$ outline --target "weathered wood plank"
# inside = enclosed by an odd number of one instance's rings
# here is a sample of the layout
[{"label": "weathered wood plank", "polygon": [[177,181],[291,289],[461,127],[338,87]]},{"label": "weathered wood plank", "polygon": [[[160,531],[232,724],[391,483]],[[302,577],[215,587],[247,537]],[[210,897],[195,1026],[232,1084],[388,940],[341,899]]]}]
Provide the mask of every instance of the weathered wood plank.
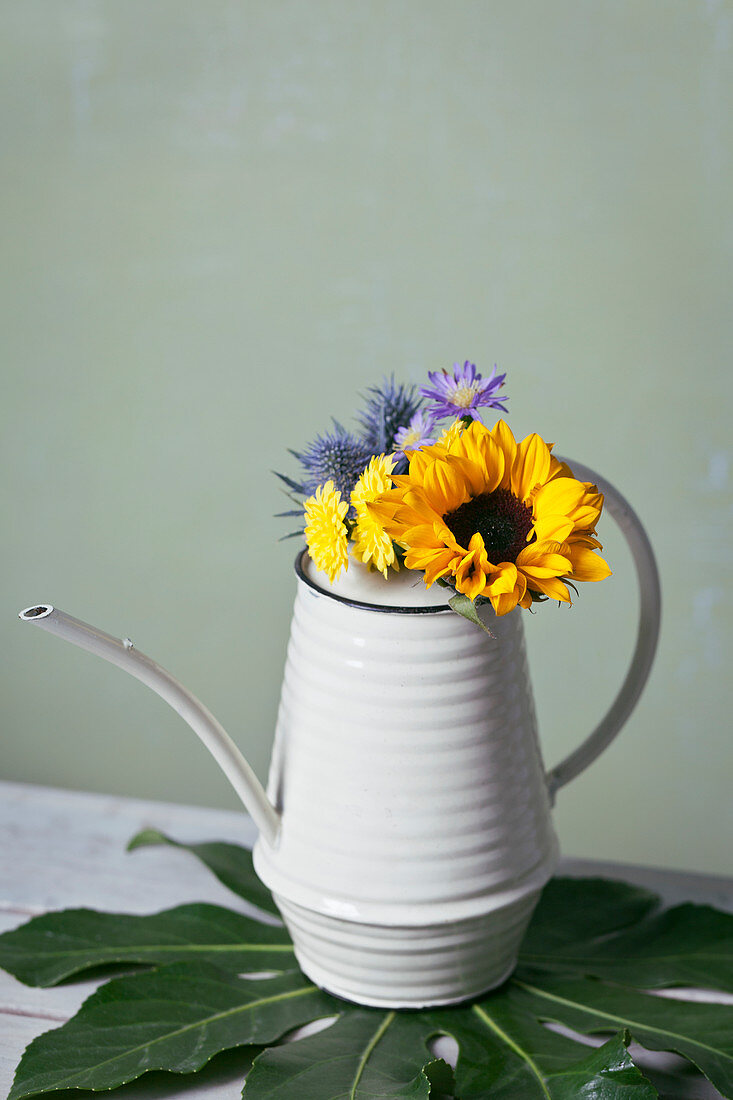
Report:
[{"label": "weathered wood plank", "polygon": [[[126,854],[125,847],[131,836],[145,827],[155,827],[184,840],[221,839],[250,846],[256,836],[249,818],[241,814],[0,782],[0,931],[15,927],[38,913],[60,908],[85,907],[124,912],[152,912],[187,901],[204,900],[236,908],[239,900],[188,854],[169,848],[149,848]],[[34,1036],[69,1019],[99,983],[87,981],[45,990],[26,987],[0,970],[0,1096],[6,1096],[23,1049]],[[240,1097],[247,1064],[240,1052],[220,1058],[202,1074],[189,1079],[153,1073],[125,1093],[139,1100],[196,1096],[202,1100],[233,1100]]]},{"label": "weathered wood plank", "polygon": [[251,821],[244,813],[225,812],[0,782],[0,910],[19,909],[30,914],[63,907],[83,906],[140,913],[156,911],[182,902],[205,899],[218,904],[235,904],[234,896],[187,854],[168,848],[149,848],[126,854],[125,846],[133,834],[148,826],[172,833],[177,839],[220,839],[250,845],[256,837]]}]

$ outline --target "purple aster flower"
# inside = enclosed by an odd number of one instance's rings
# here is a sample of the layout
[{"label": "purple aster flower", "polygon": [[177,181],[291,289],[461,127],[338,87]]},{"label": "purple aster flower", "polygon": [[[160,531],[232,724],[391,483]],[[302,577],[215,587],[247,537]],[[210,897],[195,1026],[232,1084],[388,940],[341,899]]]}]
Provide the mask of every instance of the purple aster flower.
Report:
[{"label": "purple aster flower", "polygon": [[483,407],[494,408],[506,411],[506,407],[496,395],[504,382],[506,374],[497,375],[495,365],[490,378],[483,378],[473,363],[466,361],[462,367],[455,363],[452,376],[447,371],[437,372],[429,372],[428,376],[432,387],[421,387],[421,394],[433,402],[432,412],[436,419],[452,416],[468,416],[474,419],[481,419],[476,408]]},{"label": "purple aster flower", "polygon": [[435,426],[435,419],[431,414],[425,411],[418,411],[411,418],[407,427],[402,427],[397,430],[394,437],[394,446],[400,454],[406,449],[414,450],[424,446],[432,445],[435,441],[433,430]]}]

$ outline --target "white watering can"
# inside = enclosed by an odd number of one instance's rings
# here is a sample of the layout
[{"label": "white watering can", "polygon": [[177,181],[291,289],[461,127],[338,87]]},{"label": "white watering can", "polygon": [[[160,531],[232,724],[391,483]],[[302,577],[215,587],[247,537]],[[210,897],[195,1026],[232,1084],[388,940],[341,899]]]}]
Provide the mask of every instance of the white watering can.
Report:
[{"label": "white watering can", "polygon": [[459,1002],[499,985],[514,969],[519,946],[541,891],[556,867],[558,849],[549,811],[556,791],[588,766],[616,736],[638,700],[652,665],[660,624],[659,581],[654,556],[641,523],[621,494],[590,469],[572,462],[575,477],[596,484],[630,545],[639,581],[640,613],[636,646],[626,678],[612,706],[593,733],[558,766],[546,775],[539,748],[520,609],[491,621],[492,639],[448,607],[449,592],[438,585],[426,590],[420,573],[404,571],[388,580],[354,564],[333,587],[303,551],[296,562],[297,592],[267,794],[230,737],[209,711],[173,677],[126,640],[117,639],[48,605],[29,606],[20,616],[116,664],[151,687],[185,719],[217,759],[260,831],[253,855],[257,873],[273,894],[291,935],[302,970],[321,988],[364,1005],[411,1008]]}]

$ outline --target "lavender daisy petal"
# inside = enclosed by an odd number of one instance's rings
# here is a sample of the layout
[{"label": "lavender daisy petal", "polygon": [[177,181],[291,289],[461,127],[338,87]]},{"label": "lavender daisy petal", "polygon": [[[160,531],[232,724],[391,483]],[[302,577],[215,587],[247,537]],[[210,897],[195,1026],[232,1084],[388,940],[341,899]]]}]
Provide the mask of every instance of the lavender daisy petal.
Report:
[{"label": "lavender daisy petal", "polygon": [[418,411],[411,418],[408,426],[399,428],[394,437],[394,445],[399,454],[403,454],[405,449],[414,450],[424,446],[432,445],[435,441],[433,433],[435,425],[435,421],[432,415],[425,411]]},{"label": "lavender daisy petal", "polygon": [[446,371],[438,372],[429,372],[428,377],[431,385],[421,388],[420,393],[432,403],[431,411],[436,419],[458,416],[468,416],[474,419],[480,419],[480,414],[476,410],[481,407],[494,408],[508,411],[503,403],[506,399],[495,396],[505,381],[506,374],[498,374],[495,365],[489,378],[484,378],[477,370],[475,364],[465,360],[463,366],[455,363],[452,375]]}]

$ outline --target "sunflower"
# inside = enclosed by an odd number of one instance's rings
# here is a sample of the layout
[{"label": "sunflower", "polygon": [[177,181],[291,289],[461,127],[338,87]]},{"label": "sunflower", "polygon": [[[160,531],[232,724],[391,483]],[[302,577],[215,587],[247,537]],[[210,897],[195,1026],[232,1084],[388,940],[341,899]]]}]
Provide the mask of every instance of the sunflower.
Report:
[{"label": "sunflower", "polygon": [[395,463],[394,455],[380,455],[373,457],[359,479],[351,495],[351,502],[356,514],[356,523],[351,536],[354,542],[353,552],[356,559],[366,564],[373,564],[387,579],[389,566],[399,570],[399,564],[396,559],[394,544],[380,522],[368,509],[368,504],[377,499],[392,486],[392,479],[390,475]]},{"label": "sunflower", "polygon": [[314,495],[306,500],[304,508],[306,522],[305,527],[305,537],[310,555],[316,567],[327,574],[332,584],[342,570],[348,566],[348,551],[347,547],[348,531],[344,521],[348,508],[348,502],[341,499],[341,494],[335,487],[333,481],[329,480],[323,485],[317,488]]},{"label": "sunflower", "polygon": [[502,419],[490,431],[479,420],[435,445],[409,452],[409,473],[393,477],[394,487],[366,506],[390,537],[405,549],[405,566],[423,571],[428,587],[444,577],[472,601],[481,596],[489,599],[497,615],[505,615],[518,605],[527,609],[538,595],[570,603],[570,595],[565,581],[598,581],[610,575],[610,569],[596,551],[602,548],[594,535],[604,500],[594,485],[576,480],[567,466],[553,457],[549,446],[535,433],[518,443]]}]

